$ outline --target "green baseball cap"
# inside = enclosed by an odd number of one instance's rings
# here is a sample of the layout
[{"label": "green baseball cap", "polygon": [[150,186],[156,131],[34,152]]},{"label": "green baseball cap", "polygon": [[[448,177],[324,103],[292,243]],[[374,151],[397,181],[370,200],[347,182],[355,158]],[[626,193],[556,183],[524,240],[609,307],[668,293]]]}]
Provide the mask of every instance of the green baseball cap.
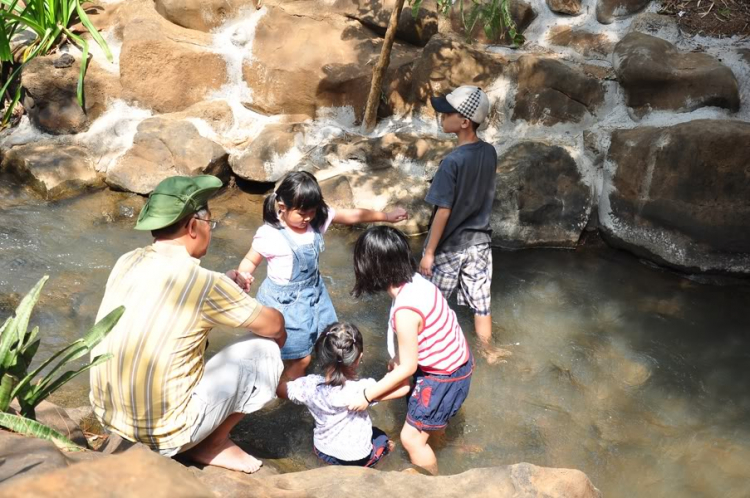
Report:
[{"label": "green baseball cap", "polygon": [[208,200],[216,191],[222,187],[221,179],[211,175],[201,175],[192,177],[180,176],[174,176],[161,181],[153,191],[141,212],[135,226],[135,230],[157,230],[171,225],[188,215],[196,212],[206,205]]}]

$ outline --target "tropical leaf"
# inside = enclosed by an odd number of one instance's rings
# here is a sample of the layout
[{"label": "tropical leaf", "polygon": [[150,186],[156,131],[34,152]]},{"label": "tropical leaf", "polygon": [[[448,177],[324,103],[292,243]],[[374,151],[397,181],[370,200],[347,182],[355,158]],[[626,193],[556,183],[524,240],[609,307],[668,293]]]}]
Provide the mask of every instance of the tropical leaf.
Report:
[{"label": "tropical leaf", "polygon": [[0,426],[4,427],[17,433],[51,441],[61,449],[69,451],[83,451],[84,449],[60,433],[49,427],[36,421],[19,416],[6,413],[0,413]]},{"label": "tropical leaf", "polygon": [[76,370],[67,371],[54,381],[45,386],[39,390],[36,390],[25,399],[29,406],[34,407],[65,384],[80,374],[111,359],[113,355],[108,353],[96,357],[88,364]]}]

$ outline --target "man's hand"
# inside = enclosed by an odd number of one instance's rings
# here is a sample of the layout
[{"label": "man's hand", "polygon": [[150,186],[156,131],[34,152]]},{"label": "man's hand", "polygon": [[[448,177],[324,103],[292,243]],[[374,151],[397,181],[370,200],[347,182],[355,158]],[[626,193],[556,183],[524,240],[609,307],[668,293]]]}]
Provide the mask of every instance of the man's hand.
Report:
[{"label": "man's hand", "polygon": [[225,273],[231,279],[245,292],[249,292],[251,286],[255,278],[248,272],[240,272],[236,270],[231,270]]},{"label": "man's hand", "polygon": [[385,213],[387,222],[396,223],[408,219],[408,214],[406,210],[399,207],[395,209]]},{"label": "man's hand", "polygon": [[429,279],[432,275],[432,269],[434,262],[434,254],[426,252],[421,260],[419,271],[425,277]]}]

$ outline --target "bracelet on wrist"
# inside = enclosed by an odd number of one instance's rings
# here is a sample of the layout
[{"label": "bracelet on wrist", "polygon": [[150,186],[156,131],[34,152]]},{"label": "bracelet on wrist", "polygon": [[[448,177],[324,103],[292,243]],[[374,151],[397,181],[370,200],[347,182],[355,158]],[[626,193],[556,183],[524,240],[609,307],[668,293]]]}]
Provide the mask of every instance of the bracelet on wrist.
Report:
[{"label": "bracelet on wrist", "polygon": [[369,398],[368,398],[366,394],[365,389],[363,389],[363,395],[368,404],[369,405],[373,404],[372,403]]}]

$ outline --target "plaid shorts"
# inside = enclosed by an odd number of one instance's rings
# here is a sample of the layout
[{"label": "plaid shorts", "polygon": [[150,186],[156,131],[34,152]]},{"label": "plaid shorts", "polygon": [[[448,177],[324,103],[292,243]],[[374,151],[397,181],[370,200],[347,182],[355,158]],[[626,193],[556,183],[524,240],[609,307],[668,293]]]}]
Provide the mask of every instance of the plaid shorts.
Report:
[{"label": "plaid shorts", "polygon": [[466,248],[455,252],[441,252],[435,255],[433,264],[431,281],[439,288],[444,297],[448,299],[458,285],[459,291],[457,297],[458,305],[468,306],[472,309],[475,315],[485,316],[490,315],[492,268],[492,253],[489,243],[486,243]]}]

